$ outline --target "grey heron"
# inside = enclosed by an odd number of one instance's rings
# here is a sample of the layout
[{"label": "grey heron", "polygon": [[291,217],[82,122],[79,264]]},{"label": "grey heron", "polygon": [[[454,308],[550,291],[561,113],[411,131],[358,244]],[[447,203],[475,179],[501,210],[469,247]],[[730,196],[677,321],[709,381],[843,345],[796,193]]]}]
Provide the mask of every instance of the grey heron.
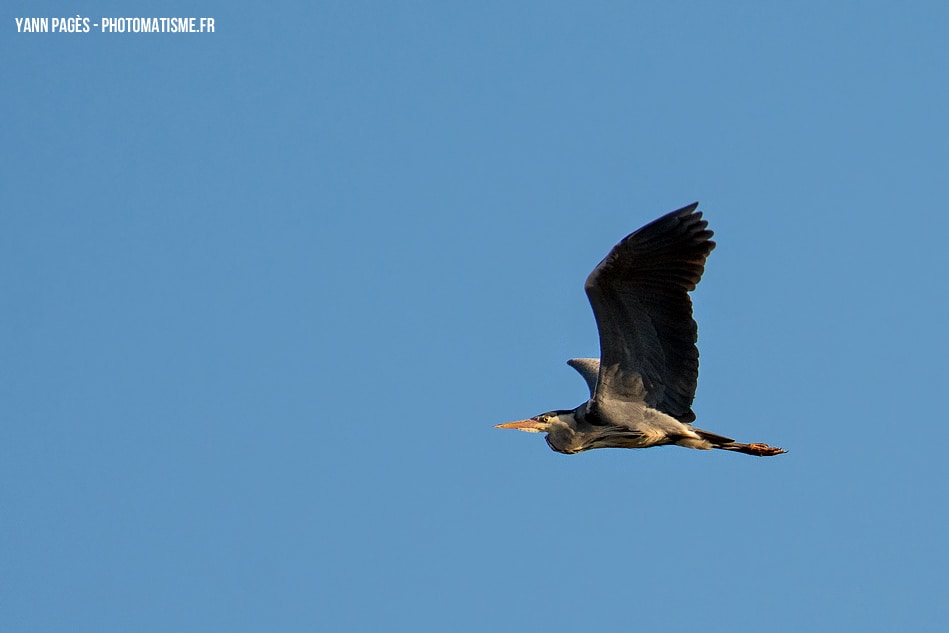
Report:
[{"label": "grey heron", "polygon": [[590,389],[590,400],[571,410],[554,410],[523,420],[502,424],[495,427],[547,434],[546,440],[552,450],[569,455],[596,448],[643,448],[673,444],[694,449],[719,449],[759,456],[774,456],[787,451],[761,443],[739,443],[730,438],[693,427],[695,417],[692,407],[698,376],[697,326],[692,314],[690,294],[702,277],[707,257],[714,248],[713,236],[695,203],[662,216],[621,240],[588,276],[585,286],[599,332],[600,358],[572,359],[567,363],[581,374]]}]

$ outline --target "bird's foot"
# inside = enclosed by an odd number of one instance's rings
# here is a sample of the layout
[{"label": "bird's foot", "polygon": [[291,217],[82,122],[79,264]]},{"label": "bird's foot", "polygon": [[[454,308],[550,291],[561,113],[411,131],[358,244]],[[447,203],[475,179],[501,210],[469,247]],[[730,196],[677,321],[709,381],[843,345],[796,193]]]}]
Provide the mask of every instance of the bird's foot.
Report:
[{"label": "bird's foot", "polygon": [[759,456],[772,456],[788,452],[783,449],[778,447],[773,447],[763,443],[751,443],[746,445],[748,454]]}]

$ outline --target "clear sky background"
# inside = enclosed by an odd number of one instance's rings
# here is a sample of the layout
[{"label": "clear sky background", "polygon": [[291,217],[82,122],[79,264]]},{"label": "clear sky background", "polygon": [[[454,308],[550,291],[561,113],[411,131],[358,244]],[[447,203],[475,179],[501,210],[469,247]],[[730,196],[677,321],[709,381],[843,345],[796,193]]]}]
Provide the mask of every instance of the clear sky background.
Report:
[{"label": "clear sky background", "polygon": [[[938,631],[949,617],[949,566],[945,405],[949,310],[945,209],[949,154],[949,5],[942,2],[655,2],[169,2],[34,3],[4,2],[0,43],[0,627],[5,631]],[[791,451],[774,459],[674,448],[556,455],[539,436],[492,429],[495,424],[581,403],[588,394],[566,358],[597,355],[596,329],[581,284],[614,243],[649,220],[698,199],[719,242],[694,298],[702,358],[696,425],[746,441],[765,441]],[[14,16],[211,16],[215,34],[17,34]]]}]

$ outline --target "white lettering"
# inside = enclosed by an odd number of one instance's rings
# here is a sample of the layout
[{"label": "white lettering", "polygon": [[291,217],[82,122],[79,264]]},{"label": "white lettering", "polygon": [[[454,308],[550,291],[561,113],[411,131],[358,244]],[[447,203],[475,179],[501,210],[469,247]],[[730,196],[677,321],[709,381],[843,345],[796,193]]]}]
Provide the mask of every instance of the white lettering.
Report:
[{"label": "white lettering", "polygon": [[78,14],[76,17],[64,18],[52,18],[52,28],[54,32],[67,33],[89,32],[89,18],[82,18]]},{"label": "white lettering", "polygon": [[30,33],[43,32],[49,32],[49,18],[42,17],[44,18],[16,18],[17,24],[18,32]]},{"label": "white lettering", "polygon": [[[214,33],[216,29],[215,19],[211,17],[121,17],[110,18],[102,17],[94,26],[99,27],[102,33]],[[84,32],[89,30],[89,18],[82,18],[78,15],[74,18],[54,18],[54,30],[70,32]],[[25,31],[29,30],[28,18],[17,18],[17,30]]]}]

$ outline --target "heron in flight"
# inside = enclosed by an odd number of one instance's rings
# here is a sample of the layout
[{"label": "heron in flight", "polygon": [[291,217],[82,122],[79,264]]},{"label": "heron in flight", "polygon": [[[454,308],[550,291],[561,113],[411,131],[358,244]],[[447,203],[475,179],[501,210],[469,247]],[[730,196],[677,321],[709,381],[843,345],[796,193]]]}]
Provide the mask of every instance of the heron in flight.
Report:
[{"label": "heron in flight", "polygon": [[523,420],[502,424],[495,427],[544,434],[551,450],[571,455],[595,448],[644,448],[671,444],[696,449],[719,449],[759,456],[772,456],[787,452],[763,443],[740,444],[729,438],[691,426],[696,417],[692,408],[698,373],[697,325],[693,318],[689,292],[694,290],[703,273],[706,259],[716,245],[696,202],[657,219],[622,239],[589,275],[584,286],[599,330],[600,358],[571,359],[567,363],[581,374],[590,389],[590,399],[573,410],[554,410]]}]

